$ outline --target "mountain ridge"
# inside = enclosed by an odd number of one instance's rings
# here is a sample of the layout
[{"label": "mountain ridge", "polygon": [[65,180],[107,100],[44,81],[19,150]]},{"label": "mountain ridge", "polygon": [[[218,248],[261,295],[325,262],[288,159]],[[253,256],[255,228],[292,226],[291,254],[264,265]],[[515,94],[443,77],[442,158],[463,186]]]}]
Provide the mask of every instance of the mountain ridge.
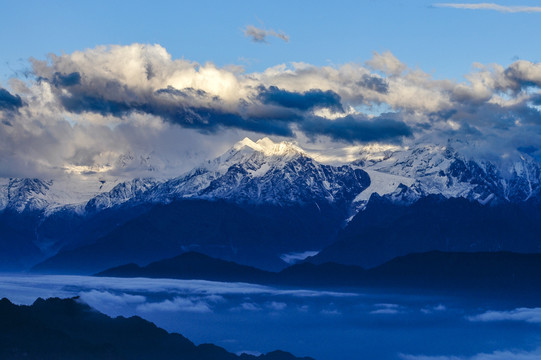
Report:
[{"label": "mountain ridge", "polygon": [[422,253],[415,253],[396,257],[374,268],[366,269],[359,266],[342,264],[330,262],[315,264],[308,261],[292,265],[278,272],[271,272],[218,259],[195,252],[191,252],[154,262],[146,266],[130,264],[104,270],[94,275],[106,277],[139,277],[208,280],[213,281],[244,282],[275,286],[295,286],[333,289],[344,288],[412,289],[479,292],[498,293],[503,295],[511,290],[534,294],[538,293],[536,285],[541,278],[541,254],[524,254],[509,252],[453,252],[431,251]]},{"label": "mountain ridge", "polygon": [[121,316],[112,318],[93,309],[76,298],[68,299],[50,298],[46,300],[39,298],[30,306],[15,305],[5,298],[0,300],[0,357],[7,360],[30,359],[56,360],[60,359],[81,360],[126,359],[164,359],[180,358],[188,360],[314,360],[308,357],[298,358],[287,352],[276,351],[258,356],[245,354],[235,355],[218,346],[211,344],[196,345],[182,335],[168,332],[137,316],[126,318]]},{"label": "mountain ridge", "polygon": [[[0,223],[13,238],[23,237],[22,241],[0,239],[6,249],[13,248],[12,255],[23,258],[23,248],[37,247],[39,253],[18,262],[26,264],[50,258],[77,247],[94,246],[108,252],[103,239],[110,239],[112,246],[119,243],[110,236],[120,233],[127,245],[130,235],[136,243],[146,231],[136,234],[125,228],[126,224],[136,218],[141,224],[153,217],[149,213],[155,207],[191,200],[207,201],[213,204],[224,201],[249,211],[257,211],[274,207],[266,216],[273,216],[284,223],[272,224],[262,216],[247,216],[258,224],[247,224],[250,229],[260,228],[259,234],[264,234],[268,226],[290,228],[289,221],[283,214],[292,214],[293,209],[301,209],[302,216],[312,216],[312,222],[324,221],[324,228],[332,222],[334,230],[325,229],[310,242],[307,237],[294,232],[304,243],[286,234],[269,241],[283,243],[291,240],[295,245],[288,247],[277,247],[267,255],[267,265],[275,269],[279,266],[277,248],[290,252],[319,251],[330,245],[329,241],[341,240],[343,227],[352,228],[350,222],[357,218],[366,218],[379,206],[385,215],[385,210],[375,200],[382,199],[390,207],[414,207],[417,202],[436,196],[449,200],[461,199],[487,207],[485,213],[493,213],[492,208],[514,207],[518,204],[541,202],[541,165],[525,155],[506,172],[490,162],[473,161],[460,154],[450,146],[420,145],[408,148],[380,149],[376,147],[362,155],[358,161],[338,166],[322,164],[314,160],[309,153],[290,142],[275,143],[267,137],[254,142],[246,137],[218,157],[208,161],[188,172],[169,180],[143,179],[139,178],[123,182],[92,183],[87,194],[100,188],[102,192],[84,203],[59,206],[59,202],[70,198],[58,189],[58,183],[34,179],[21,181],[14,179],[0,186],[0,204],[5,207],[0,213]],[[256,265],[255,258],[250,261],[248,252],[241,257],[234,255],[238,250],[237,244],[250,244],[248,240],[229,234],[215,239],[214,245],[228,250],[222,253],[225,259],[238,261],[246,265]],[[176,239],[170,231],[179,231],[171,218],[166,216],[170,224],[157,232],[179,246],[166,245],[174,251],[180,251],[179,244],[189,250],[198,245],[194,238],[188,242]],[[194,224],[221,223],[220,218],[212,219],[201,213],[202,219],[194,220]],[[48,204],[47,191],[57,194],[53,205]],[[417,249],[412,241],[411,250],[439,250],[438,246]],[[133,261],[147,262],[158,259],[143,258],[134,255]],[[220,255],[216,247],[208,250],[208,255]],[[255,231],[250,241],[260,244]],[[261,252],[256,258],[263,261]],[[155,255],[166,256],[162,251]],[[310,209],[316,208],[320,215]],[[449,216],[460,217],[460,213]],[[153,237],[147,233],[148,241]],[[148,231],[152,226],[144,226]],[[398,252],[390,255],[402,255]]]},{"label": "mountain ridge", "polygon": [[[291,142],[276,143],[268,138],[262,138],[255,142],[247,137],[235,144],[227,151],[213,160],[209,160],[178,177],[162,180],[151,178],[137,178],[125,181],[84,182],[85,191],[73,186],[68,181],[31,179],[5,179],[0,182],[0,209],[11,209],[18,212],[29,211],[45,211],[45,216],[64,209],[71,209],[80,213],[98,211],[127,203],[166,202],[182,198],[226,199],[237,202],[286,204],[304,202],[315,199],[332,202],[344,200],[355,203],[353,211],[364,208],[372,193],[394,196],[395,201],[405,201],[409,203],[429,194],[441,194],[448,198],[461,197],[487,204],[494,202],[519,202],[541,196],[541,164],[526,154],[522,154],[519,161],[511,162],[505,166],[466,157],[457,152],[450,143],[444,146],[419,144],[406,148],[397,148],[380,151],[366,147],[354,162],[337,166],[320,164],[307,152]],[[412,195],[407,200],[395,194],[400,185],[407,187]],[[290,179],[288,186],[298,187],[302,184],[304,191],[288,192],[286,186],[279,185]],[[346,176],[363,185],[357,186],[339,181]],[[276,191],[272,191],[266,184],[270,182],[278,184]],[[350,186],[349,190],[344,193],[343,186]]]}]

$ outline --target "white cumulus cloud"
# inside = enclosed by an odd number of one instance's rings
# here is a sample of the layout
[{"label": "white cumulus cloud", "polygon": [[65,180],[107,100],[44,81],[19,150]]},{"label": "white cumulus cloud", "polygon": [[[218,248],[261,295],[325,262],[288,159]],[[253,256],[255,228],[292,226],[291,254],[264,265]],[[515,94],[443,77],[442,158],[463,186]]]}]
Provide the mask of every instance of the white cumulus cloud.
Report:
[{"label": "white cumulus cloud", "polygon": [[[465,76],[466,81],[434,79],[431,74],[409,67],[390,52],[377,53],[365,63],[348,63],[336,66],[317,66],[305,63],[279,64],[256,73],[245,73],[234,67],[219,67],[211,63],[200,64],[186,59],[174,59],[163,46],[155,44],[108,45],[60,55],[51,55],[45,60],[31,60],[33,77],[28,80],[12,80],[9,89],[0,88],[0,177],[38,177],[53,178],[68,174],[75,176],[130,177],[140,176],[163,177],[177,176],[203,161],[218,155],[242,137],[271,136],[280,140],[296,139],[301,147],[323,144],[325,149],[353,148],[363,144],[402,145],[418,141],[445,142],[452,137],[465,139],[467,144],[475,144],[475,154],[496,158],[505,153],[519,155],[517,148],[533,149],[532,156],[541,158],[541,90],[541,63],[519,60],[506,67],[495,64],[474,64],[474,70]],[[376,108],[386,109],[377,115],[362,110]]]}]

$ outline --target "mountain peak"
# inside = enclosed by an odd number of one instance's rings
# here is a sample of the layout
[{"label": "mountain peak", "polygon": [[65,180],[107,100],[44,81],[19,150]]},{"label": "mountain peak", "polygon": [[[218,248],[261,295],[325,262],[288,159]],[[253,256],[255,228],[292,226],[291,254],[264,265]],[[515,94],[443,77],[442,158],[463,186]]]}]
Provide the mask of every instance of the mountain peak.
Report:
[{"label": "mountain peak", "polygon": [[238,142],[233,146],[234,149],[239,150],[245,147],[247,147],[255,150],[259,150],[260,146],[255,142],[250,139],[251,138],[246,137],[245,138]]},{"label": "mountain peak", "polygon": [[272,141],[270,138],[266,137],[260,139],[255,142],[246,136],[244,139],[236,143],[233,148],[238,151],[246,147],[251,149],[262,153],[267,156],[278,156],[298,154],[305,154],[304,150],[299,147],[293,143],[284,141],[277,143]]}]

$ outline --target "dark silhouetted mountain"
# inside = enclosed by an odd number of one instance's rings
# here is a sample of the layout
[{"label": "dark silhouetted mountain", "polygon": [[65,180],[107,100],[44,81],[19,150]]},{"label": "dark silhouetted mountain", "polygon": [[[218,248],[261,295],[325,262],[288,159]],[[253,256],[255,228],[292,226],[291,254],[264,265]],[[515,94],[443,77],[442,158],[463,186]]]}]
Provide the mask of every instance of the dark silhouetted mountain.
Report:
[{"label": "dark silhouetted mountain", "polygon": [[372,285],[396,288],[406,288],[457,290],[463,289],[479,292],[487,291],[500,293],[503,295],[514,296],[518,290],[522,293],[537,294],[541,291],[538,285],[541,280],[541,254],[522,254],[507,252],[484,252],[480,253],[462,252],[449,253],[437,251],[415,254],[398,257],[382,265],[367,271],[368,285]]},{"label": "dark silhouetted mountain", "polygon": [[412,253],[426,252],[436,250],[452,252],[470,252],[507,251],[529,253],[538,253],[541,249],[541,208],[533,201],[521,203],[505,203],[483,206],[478,202],[460,198],[447,199],[442,196],[432,195],[423,198],[408,206],[394,202],[384,197],[373,195],[365,210],[358,213],[338,236],[337,241],[309,260],[315,263],[334,262],[362,266],[366,268],[377,266],[395,257]]},{"label": "dark silhouetted mountain", "polygon": [[317,265],[309,263],[301,263],[293,265],[283,270],[277,274],[278,284],[300,286],[325,287],[329,288],[344,287],[358,287],[364,284],[366,277],[366,272],[362,267],[339,264],[330,262]]},{"label": "dark silhouetted mountain", "polygon": [[95,276],[128,277],[169,278],[180,279],[196,279],[231,282],[243,282],[275,285],[328,287],[339,286],[358,286],[360,280],[364,279],[364,269],[356,266],[350,266],[332,263],[317,265],[306,263],[293,265],[279,272],[266,271],[253,267],[241,265],[232,262],[214,258],[195,252],[188,252],[175,257],[158,261],[143,267],[133,264],[129,264],[113,268],[100,272]]},{"label": "dark silhouetted mountain", "polygon": [[330,263],[316,265],[309,263],[302,263],[290,266],[279,272],[266,271],[253,267],[240,265],[232,262],[214,258],[195,252],[188,252],[175,257],[158,261],[143,267],[133,264],[129,264],[113,268],[100,272],[95,276],[128,277],[169,278],[180,279],[196,279],[232,282],[245,282],[261,284],[296,286],[331,287],[340,286],[356,286],[363,282],[365,270],[359,267]]},{"label": "dark silhouetted mountain", "polygon": [[0,358],[7,360],[27,359],[32,360],[103,360],[107,359],[124,360],[154,359],[217,360],[292,360],[299,359],[288,353],[279,351],[256,357],[251,355],[244,354],[237,356],[215,345],[205,344],[197,346],[180,334],[170,334],[151,323],[138,317],[126,318],[122,317],[112,318],[100,313],[75,299],[37,299],[32,306],[18,306],[11,303],[7,298],[0,300]]},{"label": "dark silhouetted mountain", "polygon": [[156,262],[144,267],[131,264],[102,271],[98,276],[191,279],[237,282],[246,282],[269,285],[286,286],[304,286],[318,288],[331,288],[364,287],[385,289],[412,289],[456,291],[464,290],[476,292],[506,293],[510,294],[518,292],[536,294],[540,291],[537,285],[541,279],[541,254],[522,254],[506,252],[460,252],[450,253],[434,251],[398,257],[380,266],[367,270],[357,266],[329,263],[320,264],[304,263],[295,264],[279,272],[269,272],[216,259],[197,253],[188,253],[172,258]]},{"label": "dark silhouetted mountain", "polygon": [[106,270],[97,274],[97,276],[130,277],[166,278],[187,279],[199,279],[229,282],[268,283],[274,281],[275,273],[269,272],[252,267],[237,264],[233,262],[214,258],[195,252],[188,252],[175,257],[155,262],[143,267],[133,264],[125,265]]}]

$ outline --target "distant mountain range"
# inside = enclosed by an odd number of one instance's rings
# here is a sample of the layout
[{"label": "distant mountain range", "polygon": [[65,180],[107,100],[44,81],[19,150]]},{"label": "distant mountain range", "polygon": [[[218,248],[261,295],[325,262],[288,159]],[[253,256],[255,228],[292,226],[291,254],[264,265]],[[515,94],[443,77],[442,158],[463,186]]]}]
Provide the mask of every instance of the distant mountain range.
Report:
[{"label": "distant mountain range", "polygon": [[[228,352],[223,348],[210,344],[204,344],[197,346],[180,334],[171,334],[149,322],[138,317],[123,318],[123,317],[111,318],[91,308],[77,299],[64,299],[52,298],[45,300],[39,298],[30,306],[17,306],[4,297],[0,302],[0,358],[7,360],[29,359],[52,360],[104,360],[108,359],[123,360],[149,359],[224,360],[302,360],[284,351],[275,351],[264,355],[256,356],[246,354],[236,355]],[[301,358],[307,360],[312,358]]]},{"label": "distant mountain range", "polygon": [[349,202],[370,184],[368,174],[356,167],[348,165],[338,166],[323,165],[314,160],[301,149],[289,142],[273,143],[268,137],[254,142],[247,138],[235,145],[221,156],[200,166],[181,176],[165,181],[160,181],[153,179],[135,179],[131,181],[119,183],[107,192],[94,189],[97,194],[82,202],[76,203],[76,199],[80,199],[81,190],[74,191],[71,197],[68,191],[61,192],[58,186],[65,186],[64,182],[55,187],[55,182],[36,179],[10,179],[0,187],[0,209],[20,212],[41,210],[48,214],[67,209],[86,214],[128,203],[132,206],[141,203],[167,203],[181,199],[205,199],[210,200],[223,199],[237,203],[287,205],[311,204],[319,202],[330,203]]},{"label": "distant mountain range", "polygon": [[167,180],[139,179],[113,184],[107,182],[76,185],[49,180],[31,179],[11,179],[0,182],[0,266],[4,270],[36,269],[40,271],[89,273],[130,262],[142,265],[186,251],[197,251],[220,258],[275,271],[288,266],[283,260],[289,253],[321,252],[311,260],[317,263],[329,261],[373,267],[400,255],[434,250],[449,251],[496,251],[537,252],[541,250],[540,228],[541,220],[541,164],[525,154],[517,161],[498,164],[465,157],[454,150],[453,145],[439,146],[422,144],[404,149],[386,149],[368,148],[352,163],[336,166],[321,164],[299,147],[287,142],[275,143],[266,138],[254,142],[245,138],[220,156],[176,178]]},{"label": "distant mountain range", "polygon": [[470,294],[477,293],[497,294],[502,297],[510,295],[526,295],[537,296],[541,290],[537,285],[541,279],[541,254],[521,254],[506,252],[480,252],[476,253],[432,251],[401,256],[372,269],[363,269],[362,267],[332,263],[316,264],[305,262],[290,266],[279,272],[271,272],[218,259],[194,252],[185,253],[175,257],[158,261],[142,267],[132,263],[102,271],[96,276],[121,277],[134,277],[196,279],[230,282],[243,282],[282,286],[307,286],[321,288],[345,288],[343,287],[390,289],[416,289],[452,292],[466,291]]}]

